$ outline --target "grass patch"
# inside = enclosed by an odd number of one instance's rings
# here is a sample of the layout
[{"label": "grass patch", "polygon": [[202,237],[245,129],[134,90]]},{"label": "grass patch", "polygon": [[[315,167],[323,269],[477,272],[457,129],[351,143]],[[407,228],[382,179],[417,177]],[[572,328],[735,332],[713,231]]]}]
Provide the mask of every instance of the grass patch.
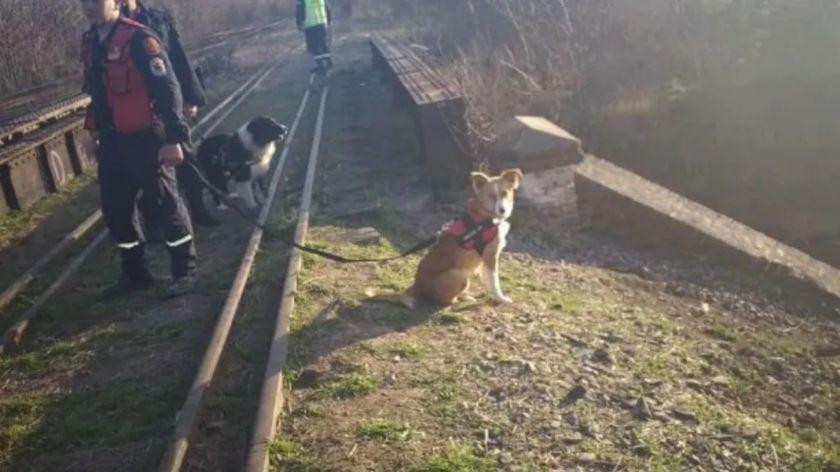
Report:
[{"label": "grass patch", "polygon": [[463,390],[456,374],[452,373],[442,376],[428,384],[426,388],[428,392],[428,413],[445,421],[456,419],[460,421],[465,419],[465,412],[460,400],[463,394]]},{"label": "grass patch", "polygon": [[368,341],[362,341],[358,343],[355,347],[357,351],[368,354],[373,355],[378,352],[376,346],[372,342]]},{"label": "grass patch", "polygon": [[73,179],[59,192],[45,196],[24,211],[14,211],[0,217],[0,247],[5,247],[24,237],[42,221],[54,213],[71,198],[93,182],[95,178],[91,172],[79,176]]},{"label": "grass patch", "polygon": [[430,394],[432,399],[439,402],[444,401],[451,401],[456,399],[461,396],[462,391],[461,386],[458,382],[456,376],[451,374],[442,377],[433,382],[428,388]]},{"label": "grass patch", "polygon": [[319,472],[321,469],[314,466],[305,458],[305,454],[297,443],[279,439],[274,441],[269,445],[270,471],[275,472]]},{"label": "grass patch", "polygon": [[462,314],[448,311],[441,311],[434,314],[431,320],[433,324],[444,325],[453,325],[466,323],[467,321],[466,317]]},{"label": "grass patch", "polygon": [[496,470],[494,462],[486,458],[476,456],[470,447],[458,445],[453,445],[442,454],[410,469],[411,472],[487,472]]},{"label": "grass patch", "polygon": [[91,353],[86,342],[75,340],[70,341],[59,341],[41,350],[10,356],[0,357],[0,376],[19,376],[29,378],[36,377],[68,366],[83,361],[89,357]]},{"label": "grass patch", "polygon": [[702,397],[693,394],[683,402],[697,415],[701,422],[723,433],[751,430],[755,433],[749,437],[742,437],[736,434],[735,447],[741,457],[750,462],[760,462],[761,458],[778,454],[781,463],[787,465],[786,470],[801,472],[835,470],[840,470],[840,445],[824,434],[812,429],[806,429],[795,431],[777,424],[711,403]]},{"label": "grass patch", "polygon": [[419,359],[426,353],[421,346],[415,343],[407,342],[397,342],[389,348],[389,352],[391,355],[398,356],[404,359]]},{"label": "grass patch", "polygon": [[58,394],[35,393],[15,396],[0,400],[0,466],[8,465],[17,458],[40,454],[46,451],[60,452],[83,447],[107,447],[137,440],[161,429],[171,418],[171,413],[180,399],[180,389],[174,384],[153,388],[131,380],[120,380],[99,388],[77,392]]},{"label": "grass patch", "polygon": [[7,378],[34,378],[58,371],[67,372],[87,361],[103,341],[109,341],[132,340],[132,334],[118,329],[116,325],[112,324],[102,329],[71,340],[60,340],[41,344],[29,351],[0,357],[0,377]]},{"label": "grass patch", "polygon": [[386,420],[374,420],[360,425],[358,432],[359,437],[369,440],[377,440],[385,442],[389,442],[404,441],[410,438],[411,434],[411,429],[408,423],[397,423]]},{"label": "grass patch", "polygon": [[728,326],[721,323],[717,323],[712,326],[704,331],[708,335],[713,337],[724,341],[733,342],[738,339],[738,333],[732,328]]},{"label": "grass patch", "polygon": [[143,345],[150,345],[167,342],[173,339],[177,339],[183,335],[185,328],[183,323],[168,323],[148,329],[138,334],[133,340],[136,344]]},{"label": "grass patch", "polygon": [[359,372],[353,372],[348,374],[343,374],[331,380],[316,390],[316,396],[322,398],[330,398],[343,399],[359,397],[366,395],[378,389],[381,385],[381,381],[375,377]]}]

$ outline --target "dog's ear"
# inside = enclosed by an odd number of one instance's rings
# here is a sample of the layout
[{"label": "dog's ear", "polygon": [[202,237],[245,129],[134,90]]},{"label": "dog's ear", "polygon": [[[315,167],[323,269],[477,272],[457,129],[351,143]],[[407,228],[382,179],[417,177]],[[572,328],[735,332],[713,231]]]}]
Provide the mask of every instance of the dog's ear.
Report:
[{"label": "dog's ear", "polygon": [[513,190],[518,189],[524,176],[523,172],[520,169],[517,168],[513,169],[508,169],[501,173],[500,177],[511,186]]},{"label": "dog's ear", "polygon": [[472,172],[470,175],[470,179],[473,190],[477,193],[481,190],[480,189],[490,181],[490,177],[482,172]]}]

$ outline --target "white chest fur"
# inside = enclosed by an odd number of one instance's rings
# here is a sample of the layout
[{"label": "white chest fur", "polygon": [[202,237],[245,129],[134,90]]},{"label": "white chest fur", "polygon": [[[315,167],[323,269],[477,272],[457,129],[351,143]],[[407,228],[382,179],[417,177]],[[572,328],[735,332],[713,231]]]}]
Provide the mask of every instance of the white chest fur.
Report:
[{"label": "white chest fur", "polygon": [[252,178],[261,177],[268,173],[273,156],[275,154],[276,148],[275,144],[272,142],[262,149],[255,164],[252,164],[251,171]]},{"label": "white chest fur", "polygon": [[276,151],[276,146],[273,141],[264,146],[261,146],[255,143],[253,138],[246,125],[238,130],[237,134],[244,147],[252,156],[251,174],[252,178],[258,178],[267,174],[273,157]]},{"label": "white chest fur", "polygon": [[237,192],[245,201],[248,208],[253,208],[257,207],[257,200],[264,202],[266,196],[262,195],[262,191],[261,187],[258,183],[268,174],[273,157],[276,151],[276,146],[273,141],[263,146],[261,146],[254,142],[253,138],[246,125],[238,130],[237,134],[244,147],[250,155],[250,180],[246,182],[237,182]]},{"label": "white chest fur", "polygon": [[510,229],[510,223],[506,221],[502,221],[498,226],[499,248],[500,251],[506,246],[507,242],[507,237],[509,233]]}]

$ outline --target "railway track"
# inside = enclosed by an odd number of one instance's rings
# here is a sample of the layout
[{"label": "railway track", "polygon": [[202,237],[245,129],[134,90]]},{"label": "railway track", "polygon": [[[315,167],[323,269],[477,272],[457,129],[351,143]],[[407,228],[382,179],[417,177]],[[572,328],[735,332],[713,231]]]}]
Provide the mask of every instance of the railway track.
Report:
[{"label": "railway track", "polygon": [[[55,246],[42,257],[30,268],[8,286],[0,292],[0,316],[3,310],[34,281],[40,272],[59,256],[72,244],[84,238],[91,229],[101,221],[102,216],[101,211],[97,210],[88,217],[78,226],[69,233]],[[248,80],[212,109],[203,115],[196,124],[194,128],[198,136],[204,137],[211,133],[235,108],[246,97],[244,93],[261,74],[258,74]],[[0,161],[5,154],[0,149]],[[218,114],[222,114],[217,120],[212,121]],[[233,101],[237,101],[234,106],[228,107]],[[10,150],[7,154],[12,155],[14,151]],[[20,148],[28,144],[20,143]]]},{"label": "railway track", "polygon": [[[239,266],[200,365],[186,399],[178,413],[172,436],[160,465],[161,471],[177,471],[182,469],[190,444],[190,437],[195,430],[204,405],[204,401],[217,369],[250,278],[264,234],[260,227],[255,227],[251,233]],[[301,256],[300,251],[291,251],[283,288],[279,301],[277,328],[272,338],[271,350],[257,418],[255,423],[253,445],[249,457],[248,470],[266,470],[268,462],[267,447],[275,432],[274,426],[281,398],[282,377],[276,367],[285,363],[285,335],[293,307]],[[17,346],[29,326],[55,293],[82,268],[89,257],[94,254],[107,238],[107,230],[101,230],[65,268],[48,288],[34,299],[33,303],[13,326],[6,331],[0,355]],[[313,141],[308,161],[295,236],[296,241],[303,243],[307,232],[322,132],[329,89],[325,86],[321,91]],[[98,224],[102,214],[95,212],[29,270],[0,294],[0,307],[6,305],[25,289],[49,263]],[[250,95],[280,63],[275,63],[263,69],[204,116],[196,126],[202,128],[201,137],[211,134]],[[301,100],[289,134],[272,174],[267,201],[257,219],[262,226],[268,219],[291,148],[315,89],[312,85],[316,77],[310,76],[308,87]]]},{"label": "railway track", "polygon": [[[283,403],[283,373],[286,366],[290,325],[298,286],[298,276],[302,266],[302,251],[293,247],[289,258],[274,329],[256,417],[254,423],[246,467],[247,472],[266,472],[269,468],[269,447],[277,432],[277,419]],[[313,140],[306,173],[294,240],[298,244],[304,244],[309,227],[309,221],[313,196],[314,184],[317,170],[326,104],[329,92],[328,86],[322,91]]]},{"label": "railway track", "polygon": [[[5,331],[0,349],[0,356],[18,345],[30,325],[50,299],[68,280],[80,270],[86,261],[107,238],[107,230],[102,229],[94,238],[62,271],[52,284],[42,293],[36,297],[31,305],[10,328]],[[102,218],[101,211],[97,210],[89,216],[46,254],[0,293],[0,313],[35,280],[44,269],[74,243],[84,238],[93,228],[97,227]],[[275,63],[261,70],[210,111],[199,121],[197,128],[201,129],[200,135],[201,139],[213,132],[251,93],[279,63]]]},{"label": "railway track", "polygon": [[[252,232],[241,261],[197,373],[194,379],[187,398],[178,414],[174,429],[159,470],[173,472],[181,470],[188,452],[191,436],[195,430],[206,396],[216,372],[236,316],[243,298],[264,234],[260,227],[255,227]],[[302,98],[281,155],[272,175],[266,204],[261,210],[258,219],[259,225],[264,225],[268,219],[290,150],[311,96],[311,89],[307,89]],[[325,89],[322,94],[317,128],[323,123],[323,111],[327,90]],[[315,76],[310,76],[310,86],[313,82]],[[320,134],[316,131],[316,139],[320,140]],[[310,182],[309,198],[311,202],[311,183]],[[299,215],[301,221],[306,217]],[[293,276],[287,275],[287,279]]]},{"label": "railway track", "polygon": [[[82,109],[89,103],[89,98],[81,94],[75,94],[42,106],[32,106],[28,111],[14,110],[0,113],[0,188],[0,215],[16,207],[22,208],[46,194],[60,190],[70,179],[92,168],[95,164],[86,144],[84,134],[81,130],[83,119]],[[35,280],[40,272],[74,243],[84,238],[101,220],[101,213],[97,210],[54,246],[29,269],[9,285],[0,291],[0,313]],[[230,112],[229,104],[243,95],[244,90],[253,84],[254,77],[246,81],[235,91],[203,116],[195,126],[196,135],[203,136],[210,133]],[[214,36],[212,45],[193,51],[192,55],[199,58],[220,47],[235,41],[240,41],[279,26],[283,21],[270,24],[227,31]],[[36,89],[33,93],[45,93],[47,86]],[[209,124],[219,113],[224,114],[213,124]],[[57,83],[67,83],[66,79]]]}]

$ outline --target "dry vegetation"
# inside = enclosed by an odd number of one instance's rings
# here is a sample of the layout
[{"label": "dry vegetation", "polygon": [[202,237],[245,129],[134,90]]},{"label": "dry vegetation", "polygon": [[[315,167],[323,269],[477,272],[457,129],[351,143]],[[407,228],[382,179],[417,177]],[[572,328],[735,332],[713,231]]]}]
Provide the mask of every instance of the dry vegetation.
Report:
[{"label": "dry vegetation", "polygon": [[[432,0],[421,2],[398,0],[367,1],[379,15],[401,18],[415,41],[426,46],[445,63],[468,97],[471,132],[479,150],[486,149],[499,125],[515,113],[534,113],[552,117],[582,137],[591,151],[618,162],[787,240],[811,247],[816,239],[837,238],[840,228],[832,212],[840,202],[834,183],[840,174],[836,152],[840,145],[836,131],[840,120],[834,111],[840,103],[836,88],[840,59],[835,50],[840,38],[840,8],[835,0],[704,0],[606,0],[595,2],[555,0]],[[819,255],[840,261],[835,251]]]},{"label": "dry vegetation", "polygon": [[[0,5],[0,95],[50,82],[78,71],[79,46],[81,34],[86,27],[77,1],[67,0],[3,0]],[[261,23],[289,15],[289,6],[287,1],[249,0],[153,0],[144,3],[170,9],[188,43],[207,37],[214,33],[255,23]]]}]

